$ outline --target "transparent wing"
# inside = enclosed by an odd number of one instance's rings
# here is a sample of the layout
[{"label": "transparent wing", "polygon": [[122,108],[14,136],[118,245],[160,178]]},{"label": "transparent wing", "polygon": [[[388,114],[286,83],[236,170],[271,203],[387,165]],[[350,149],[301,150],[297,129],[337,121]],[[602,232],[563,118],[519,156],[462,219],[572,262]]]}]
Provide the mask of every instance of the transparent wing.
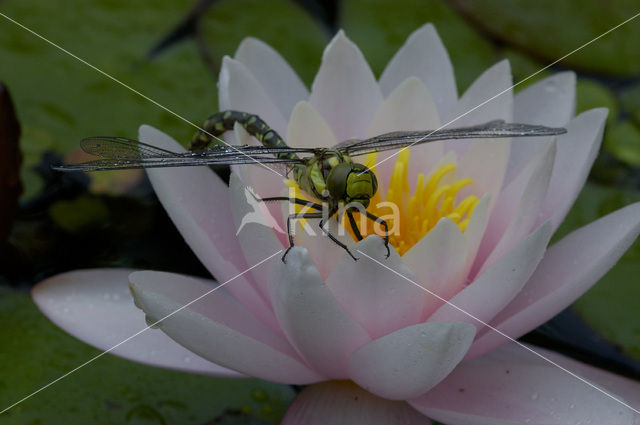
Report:
[{"label": "transparent wing", "polygon": [[556,135],[566,133],[566,129],[516,123],[507,123],[501,120],[496,120],[480,125],[460,128],[419,131],[401,131],[388,133],[365,140],[352,140],[341,143],[335,147],[348,155],[361,155],[369,153],[403,148],[414,145],[436,141],[452,139],[487,138],[526,137]]},{"label": "transparent wing", "polygon": [[316,149],[306,148],[301,148],[253,146],[246,145],[229,147],[217,146],[202,152],[174,152],[156,147],[131,139],[112,137],[91,137],[83,140],[81,144],[83,151],[102,158],[84,163],[63,165],[53,168],[62,171],[97,171],[119,169],[148,168],[213,165],[252,164],[288,164],[303,163],[305,159],[297,158],[277,158],[273,155],[280,153],[314,153]]}]

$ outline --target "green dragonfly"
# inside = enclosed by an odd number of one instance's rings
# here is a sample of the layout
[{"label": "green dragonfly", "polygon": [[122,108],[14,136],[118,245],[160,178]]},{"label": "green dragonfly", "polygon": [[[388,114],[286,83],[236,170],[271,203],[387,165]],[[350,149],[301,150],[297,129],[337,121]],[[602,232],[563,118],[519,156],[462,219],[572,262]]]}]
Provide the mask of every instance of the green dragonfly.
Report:
[{"label": "green dragonfly", "polygon": [[[149,145],[136,140],[117,137],[90,137],[82,140],[81,147],[85,152],[102,158],[84,163],[63,165],[53,168],[63,171],[96,171],[120,169],[243,164],[283,164],[287,174],[291,174],[300,189],[313,197],[318,203],[297,198],[281,197],[263,198],[259,201],[285,201],[306,206],[316,211],[290,214],[287,219],[289,246],[282,258],[283,262],[294,244],[291,221],[295,219],[320,219],[319,227],[330,239],[346,251],[353,259],[357,260],[346,246],[325,229],[328,218],[345,211],[354,234],[359,241],[363,238],[352,213],[357,211],[366,215],[367,219],[380,223],[386,231],[384,239],[388,258],[390,254],[388,226],[384,220],[366,211],[371,199],[377,191],[377,179],[373,172],[364,165],[353,161],[350,157],[376,152],[405,148],[429,142],[454,139],[496,138],[558,135],[565,133],[566,129],[507,122],[497,120],[474,126],[459,128],[418,131],[400,131],[388,133],[364,140],[348,140],[330,148],[297,148],[287,146],[286,142],[257,115],[238,111],[227,110],[211,115],[193,137],[189,152],[174,152]],[[227,131],[233,130],[237,122],[252,136],[261,142],[262,146],[243,145],[239,146],[211,145],[212,141]]]}]

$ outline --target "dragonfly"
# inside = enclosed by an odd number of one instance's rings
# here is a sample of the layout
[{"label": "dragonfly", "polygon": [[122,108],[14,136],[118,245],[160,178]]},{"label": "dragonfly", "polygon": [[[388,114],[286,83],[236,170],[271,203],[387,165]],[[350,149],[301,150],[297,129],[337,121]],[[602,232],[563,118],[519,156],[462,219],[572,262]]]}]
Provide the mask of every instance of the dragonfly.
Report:
[{"label": "dragonfly", "polygon": [[[390,254],[388,225],[386,221],[366,211],[371,199],[377,191],[378,185],[375,174],[362,163],[354,161],[352,157],[383,151],[402,149],[430,142],[455,139],[497,138],[551,136],[565,133],[567,129],[494,120],[483,124],[465,127],[418,131],[396,131],[363,140],[351,139],[330,148],[298,148],[288,146],[284,140],[257,115],[241,111],[225,110],[214,114],[208,118],[194,135],[187,152],[175,152],[156,147],[136,140],[118,137],[99,136],[86,138],[81,141],[81,148],[87,153],[100,158],[88,162],[62,165],[53,168],[62,171],[94,171],[167,167],[198,166],[225,166],[237,164],[279,164],[285,167],[287,175],[292,175],[299,188],[317,202],[298,198],[281,196],[257,199],[262,202],[283,201],[308,207],[313,212],[293,213],[287,217],[287,230],[289,246],[282,257],[283,263],[294,244],[291,222],[297,219],[320,219],[319,226],[322,232],[350,255],[352,259],[357,260],[347,246],[341,242],[325,228],[329,218],[337,215],[339,211],[345,212],[354,235],[359,240],[363,239],[353,214],[358,212],[381,225],[385,232],[384,241],[388,258]],[[232,131],[237,123],[241,126],[262,145],[221,145],[212,143],[227,131]]]}]

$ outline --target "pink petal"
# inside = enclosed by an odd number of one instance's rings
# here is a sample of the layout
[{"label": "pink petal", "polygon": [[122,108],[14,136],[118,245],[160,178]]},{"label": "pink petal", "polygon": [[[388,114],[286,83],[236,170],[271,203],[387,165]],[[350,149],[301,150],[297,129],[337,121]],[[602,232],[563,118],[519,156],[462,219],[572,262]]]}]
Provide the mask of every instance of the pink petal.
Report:
[{"label": "pink petal", "polygon": [[243,376],[238,373],[208,361],[189,351],[158,330],[148,329],[138,334],[142,330],[146,328],[144,313],[135,307],[131,293],[128,287],[128,276],[134,270],[126,269],[92,269],[74,271],[57,275],[42,281],[32,289],[32,297],[39,309],[54,323],[77,338],[99,349],[121,357],[148,365],[207,375],[234,377]]},{"label": "pink petal", "polygon": [[[482,266],[481,270],[485,269],[506,253],[526,235],[530,232],[538,219],[539,211],[548,189],[556,152],[556,142],[552,141],[547,143],[539,149],[538,154],[522,174],[526,179],[517,179],[513,187],[507,187],[496,205],[494,217],[491,217],[488,234],[496,228],[491,226],[498,220],[506,220],[508,224],[502,236]],[[501,214],[500,208],[513,211],[512,215]],[[515,204],[515,208],[510,205],[504,205],[509,202]],[[517,187],[520,193],[516,192]],[[521,182],[526,184],[520,185]]]},{"label": "pink petal", "polygon": [[335,146],[338,142],[328,124],[312,104],[306,101],[302,101],[296,104],[291,114],[287,132],[287,143],[294,147],[301,147],[312,148],[325,147],[327,148]]},{"label": "pink petal", "polygon": [[[570,71],[555,74],[536,83],[516,94],[514,100],[514,122],[544,125],[554,127],[564,127],[575,113],[575,88],[576,80],[575,73]],[[507,181],[513,180],[519,173],[534,153],[539,141],[546,138],[526,138],[522,139],[514,138],[511,145],[511,151],[507,175]]]},{"label": "pink petal", "polygon": [[458,226],[452,221],[443,217],[432,230],[407,252],[402,256],[402,261],[415,274],[417,281],[425,290],[423,296],[425,305],[420,319],[423,320],[444,303],[431,293],[436,294],[447,300],[458,291],[463,283],[465,267],[467,256],[467,246],[466,241]]},{"label": "pink petal", "polygon": [[251,37],[247,37],[241,43],[236,51],[235,58],[246,67],[260,84],[268,96],[278,108],[283,117],[289,117],[293,108],[297,102],[307,99],[309,94],[306,88],[298,76],[281,55],[270,46],[258,39]]},{"label": "pink petal", "polygon": [[401,400],[416,397],[432,388],[449,374],[464,356],[474,338],[475,330],[473,326],[467,323],[430,322],[414,325],[399,330],[373,341],[357,350],[349,359],[349,373],[352,380],[365,389],[383,398]]},{"label": "pink petal", "polygon": [[[209,167],[177,167],[167,168],[147,169],[147,173],[157,195],[171,219],[198,258],[216,278],[223,282],[237,275],[247,268],[243,255],[235,235],[235,229],[228,225],[234,221],[229,205],[229,188]],[[248,308],[264,316],[268,314],[268,308],[258,294],[245,277],[239,277],[230,289],[231,293]],[[139,133],[140,140],[151,145],[177,152],[183,152],[184,148],[165,134],[149,126],[141,126]]]},{"label": "pink petal", "polygon": [[454,106],[457,100],[457,91],[454,76],[454,71],[447,52],[435,29],[432,24],[426,24],[412,33],[391,60],[380,77],[380,86],[384,95],[388,96],[397,86],[408,78],[413,76],[417,77],[426,85],[433,97],[438,110],[441,116],[446,116]]},{"label": "pink petal", "polygon": [[[365,328],[374,339],[378,337],[415,323],[420,319],[424,303],[424,291],[402,277],[398,273],[414,282],[417,282],[409,269],[402,263],[398,254],[391,246],[391,256],[386,259],[386,251],[382,238],[373,234],[349,249],[359,260],[355,261],[345,253],[340,261],[326,281],[327,286],[349,314]],[[377,264],[367,256],[375,259],[384,265]],[[375,310],[370,306],[376,306]]]},{"label": "pink petal", "polygon": [[345,140],[356,137],[363,137],[376,111],[382,102],[382,94],[370,68],[361,52],[356,45],[345,36],[343,31],[339,31],[326,48],[324,52],[321,66],[312,86],[310,101],[324,117],[331,127],[338,140]]},{"label": "pink petal", "polygon": [[[588,423],[614,425],[619,424],[632,425],[637,417],[632,410],[554,365],[539,359],[531,359],[536,356],[528,352],[528,358],[521,354],[511,355],[503,350],[460,364],[442,383],[420,398],[410,401],[411,405],[428,416],[447,423],[474,425],[505,424],[565,424]],[[514,347],[512,351],[519,350],[524,351],[523,347]],[[636,395],[639,388],[636,383]]]},{"label": "pink petal", "polygon": [[[571,233],[549,249],[534,274],[517,297],[492,321],[492,325],[513,338],[517,338],[548,320],[573,302],[603,276],[618,260],[640,233],[640,202],[623,208]],[[493,331],[488,331],[478,338],[469,352],[469,357],[485,353],[508,341],[505,337]]]},{"label": "pink petal", "polygon": [[348,358],[354,350],[371,341],[366,331],[348,315],[322,280],[318,271],[313,264],[304,248],[295,247],[287,254],[287,264],[281,262],[276,267],[271,283],[272,302],[278,318],[288,338],[310,365],[325,376],[332,379],[343,379],[347,377]]},{"label": "pink petal", "polygon": [[[484,123],[496,119],[503,119],[509,123],[513,118],[513,102],[512,79],[510,67],[508,60],[503,60],[485,71],[481,76],[476,79],[459,100],[451,112],[442,119],[443,125],[452,128]],[[461,153],[465,151],[473,142],[455,140],[447,143],[445,148]]]},{"label": "pink petal", "polygon": [[551,218],[555,230],[564,219],[586,180],[592,165],[598,153],[608,112],[604,107],[587,111],[579,115],[566,125],[568,133],[558,136],[558,149],[548,192],[540,211],[539,221]]},{"label": "pink petal", "polygon": [[[440,125],[436,105],[426,86],[417,77],[409,77],[394,89],[377,111],[372,123],[367,132],[367,138],[394,131],[409,131],[432,130],[437,129]],[[425,173],[434,167],[443,154],[442,142],[435,142],[412,147],[411,152],[408,179],[411,186],[415,185],[418,173]],[[398,151],[391,151],[378,154],[377,161],[379,165],[376,168],[381,190],[385,190],[393,169]]]},{"label": "pink petal", "polygon": [[533,273],[544,254],[547,245],[552,234],[551,223],[547,222],[538,228],[492,265],[470,284],[452,298],[450,304],[446,304],[439,308],[428,320],[439,322],[448,321],[446,322],[464,321],[474,324],[480,331],[484,326],[479,320],[486,323],[490,320],[516,296]]},{"label": "pink petal", "polygon": [[431,425],[429,419],[419,413],[404,402],[387,400],[376,396],[366,391],[349,381],[332,381],[308,386],[293,400],[280,425],[321,425],[338,424],[353,425],[357,424],[378,425]]},{"label": "pink petal", "polygon": [[[534,350],[560,366],[594,383],[612,393],[635,409],[640,410],[640,383],[604,370],[599,369],[564,356],[554,352],[537,347],[529,346]],[[495,354],[505,353],[505,356],[516,356],[516,350],[522,357],[524,350],[514,344],[508,344],[496,350]],[[545,363],[545,361],[536,356],[534,360],[540,363]],[[533,361],[529,357],[528,361]]]},{"label": "pink petal", "polygon": [[[136,305],[144,311],[150,324],[162,320],[157,326],[178,343],[204,358],[251,376],[278,382],[293,384],[305,384],[318,381],[322,378],[311,370],[298,356],[288,342],[267,328],[223,290],[212,291],[215,287],[209,284],[204,284],[202,280],[175,274],[148,271],[133,273],[129,278]],[[224,288],[232,286],[235,282],[230,281]]]}]

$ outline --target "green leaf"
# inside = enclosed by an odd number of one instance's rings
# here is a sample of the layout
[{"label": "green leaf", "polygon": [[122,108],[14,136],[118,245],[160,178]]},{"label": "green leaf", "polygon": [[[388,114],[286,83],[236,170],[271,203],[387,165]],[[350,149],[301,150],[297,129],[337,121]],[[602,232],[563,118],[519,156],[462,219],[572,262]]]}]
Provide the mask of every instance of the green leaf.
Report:
[{"label": "green leaf", "polygon": [[[14,407],[0,416],[0,424],[15,424],[94,424],[98,425],[127,424],[169,425],[174,424],[200,424],[210,421],[228,409],[242,412],[272,424],[277,424],[294,394],[290,387],[252,379],[224,379],[199,376],[145,366],[106,354]],[[78,341],[51,324],[36,308],[26,294],[0,288],[0,390],[0,411],[99,354],[99,351]]]},{"label": "green leaf", "polygon": [[376,75],[380,75],[387,63],[414,30],[429,22],[434,24],[451,58],[453,64],[459,91],[463,91],[486,69],[497,61],[491,44],[470,26],[453,10],[444,2],[436,0],[403,0],[390,3],[385,0],[343,0],[341,11],[341,25],[352,40],[360,47]]},{"label": "green leaf", "polygon": [[[637,240],[610,271],[590,290],[576,301],[573,307],[586,323],[607,339],[620,346],[625,353],[640,360],[640,322],[636,319],[640,306],[640,286],[638,279],[640,275],[640,240]],[[640,201],[640,193],[621,190],[587,183],[566,219],[553,239],[557,240],[566,234],[626,205]]]},{"label": "green leaf", "polygon": [[329,33],[303,9],[291,0],[273,0],[266,2],[262,0],[236,0],[230,1],[215,2],[204,16],[201,23],[202,38],[219,65],[223,55],[233,55],[241,41],[246,37],[255,37],[267,43],[283,56],[306,84],[310,85],[319,67],[323,50],[328,40]]},{"label": "green leaf", "polygon": [[640,167],[640,129],[630,121],[626,121],[615,125],[607,131],[604,141],[604,146],[607,151],[620,160],[628,164],[636,167]]},{"label": "green leaf", "polygon": [[[132,2],[124,0],[104,0],[96,2],[74,2],[73,7],[61,0],[43,1],[35,0],[8,0],[2,2],[2,12],[17,21],[194,123],[199,124],[217,108],[215,78],[204,68],[194,43],[181,43],[152,62],[146,59],[147,52],[177,21],[189,9],[186,3],[155,0]],[[21,147],[24,155],[23,178],[27,198],[36,194],[39,188],[39,180],[32,169],[46,149],[63,154],[77,148],[80,139],[92,135],[137,136],[138,127],[145,123],[158,127],[184,142],[189,140],[194,131],[193,127],[14,24],[1,18],[0,27],[3,35],[0,39],[0,77],[12,91],[23,132]]]},{"label": "green leaf", "polygon": [[640,83],[635,85],[621,91],[620,96],[620,101],[624,109],[630,114],[631,118],[636,125],[640,125]]},{"label": "green leaf", "polygon": [[[463,14],[479,28],[508,45],[514,46],[548,63],[556,60],[600,36],[607,31],[638,13],[638,2],[634,0],[610,0],[606,2],[573,0],[513,0],[509,1],[497,0],[474,1],[470,0],[456,0],[451,2]],[[562,61],[562,65],[569,68],[579,68],[593,72],[622,76],[636,75],[640,74],[640,50],[637,42],[640,38],[640,26],[635,22],[629,22],[569,56]]]},{"label": "green leaf", "polygon": [[609,113],[607,117],[607,123],[610,125],[618,119],[619,111],[618,103],[613,93],[605,86],[593,80],[578,78],[576,85],[576,115],[587,110],[599,107],[605,107],[609,109]]}]

